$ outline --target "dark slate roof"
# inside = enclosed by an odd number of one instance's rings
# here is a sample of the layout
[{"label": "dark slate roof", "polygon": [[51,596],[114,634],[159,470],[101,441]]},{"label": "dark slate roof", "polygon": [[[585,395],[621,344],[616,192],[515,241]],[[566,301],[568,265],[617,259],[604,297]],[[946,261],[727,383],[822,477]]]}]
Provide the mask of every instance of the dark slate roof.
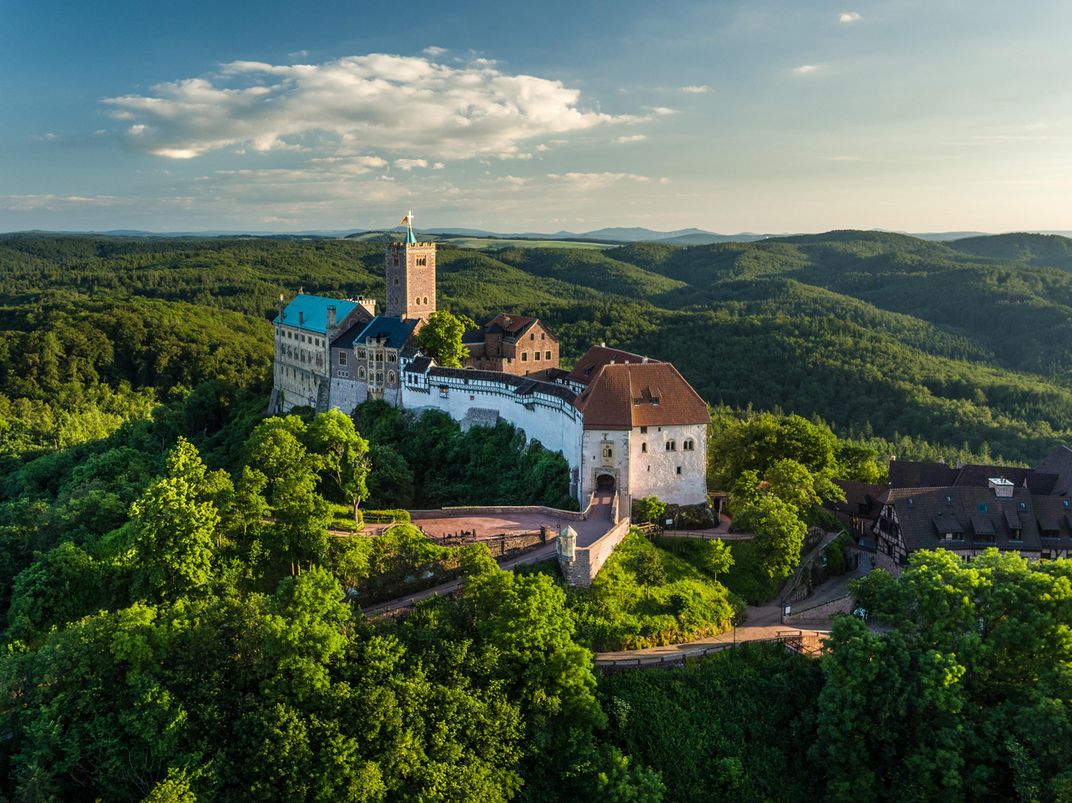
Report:
[{"label": "dark slate roof", "polygon": [[410,373],[423,374],[427,372],[433,363],[431,359],[425,356],[419,356],[408,363],[403,372]]},{"label": "dark slate roof", "polygon": [[551,382],[558,382],[564,380],[569,376],[569,372],[561,368],[553,367],[530,373],[528,376],[533,379]]},{"label": "dark slate roof", "polygon": [[[1035,515],[1039,526],[1042,548],[1047,549],[1059,548],[1064,549],[1072,548],[1072,500],[1056,496],[1036,496],[1032,498]],[[1043,531],[1056,533],[1056,537],[1041,537]]]},{"label": "dark slate roof", "polygon": [[527,376],[517,376],[500,372],[438,366],[430,359],[422,356],[414,360],[406,367],[405,372],[427,374],[431,384],[438,378],[460,379],[465,382],[476,381],[494,382],[512,389],[516,396],[530,396],[536,394],[541,394],[561,399],[570,404],[575,404],[577,394],[565,385],[537,380]]},{"label": "dark slate roof", "polygon": [[[889,490],[888,503],[894,506],[906,547],[910,551],[944,546],[956,549],[982,549],[992,545],[1002,549],[1033,551],[1040,550],[1040,539],[1031,494],[1025,489],[1014,489],[1012,498],[998,498],[991,489],[966,486],[959,487],[899,488]],[[1012,541],[1009,536],[1016,523],[1022,524],[1022,541]],[[946,541],[939,536],[945,532],[961,533],[962,540]],[[990,535],[991,529],[996,537],[987,541],[978,537]]]},{"label": "dark slate roof", "polygon": [[320,334],[326,334],[328,307],[336,307],[336,321],[342,322],[358,305],[355,301],[303,294],[298,294],[284,309],[282,316],[276,316],[272,323],[280,323]]},{"label": "dark slate roof", "polygon": [[1037,466],[1035,470],[1039,473],[1058,475],[1053,487],[1051,493],[1058,496],[1072,496],[1072,450],[1065,446],[1060,446]]},{"label": "dark slate roof", "polygon": [[950,467],[944,463],[933,462],[890,460],[889,465],[890,488],[911,488],[948,486],[952,485],[957,475],[957,470]]},{"label": "dark slate roof", "polygon": [[1044,496],[1052,494],[1059,478],[1057,474],[1041,473],[1037,471],[1032,471],[1026,478],[1027,487],[1033,495],[1040,495]]},{"label": "dark slate roof", "polygon": [[484,331],[479,328],[474,329],[469,329],[464,332],[462,338],[462,343],[465,345],[479,345],[484,343],[485,338]]},{"label": "dark slate roof", "polygon": [[1030,469],[1022,467],[995,466],[975,464],[969,464],[960,468],[953,485],[962,486],[988,487],[989,479],[994,478],[1003,478],[1008,480],[1018,487],[1022,487],[1028,476],[1032,473]]},{"label": "dark slate roof", "polygon": [[351,334],[356,327],[350,327],[341,335],[333,341],[332,346],[339,348],[347,348],[357,344],[366,343],[371,339],[382,337],[387,337],[386,347],[396,349],[400,349],[407,344],[419,322],[419,319],[404,319],[393,316],[376,316],[355,334]]},{"label": "dark slate roof", "polygon": [[354,321],[352,324],[331,340],[331,348],[351,348],[355,339],[367,326],[370,321],[358,319]]},{"label": "dark slate roof", "polygon": [[884,485],[842,480],[834,480],[835,484],[842,489],[846,497],[844,502],[838,501],[830,503],[826,506],[834,511],[856,516],[861,516],[865,518],[876,518],[881,510],[882,501],[888,488]]}]

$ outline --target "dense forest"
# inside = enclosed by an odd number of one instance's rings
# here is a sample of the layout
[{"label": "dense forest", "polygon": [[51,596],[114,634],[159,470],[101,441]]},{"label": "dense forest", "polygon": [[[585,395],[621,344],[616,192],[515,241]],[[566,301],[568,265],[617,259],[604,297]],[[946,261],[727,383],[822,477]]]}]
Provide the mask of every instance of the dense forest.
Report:
[{"label": "dense forest", "polygon": [[[477,251],[442,244],[438,261],[440,305],[480,320],[503,310],[540,315],[559,333],[567,362],[600,340],[672,361],[709,402],[797,413],[901,458],[990,456],[1012,462],[1033,462],[1068,437],[1072,410],[1072,277],[1068,269],[1069,240],[1032,235],[977,238],[946,244],[878,232],[833,232],[819,235],[691,247],[639,243],[599,250],[505,248]],[[0,454],[18,456],[99,436],[126,418],[140,416],[169,389],[216,377],[247,386],[266,375],[271,353],[268,326],[281,293],[304,291],[384,298],[381,242],[272,238],[119,238],[22,234],[0,236],[0,371]]]},{"label": "dense forest", "polygon": [[[565,463],[507,426],[464,432],[445,416],[414,417],[373,402],[355,414],[267,416],[272,316],[281,291],[383,296],[382,243],[279,238],[116,238],[27,234],[0,237],[0,754],[0,797],[17,800],[741,800],[1071,800],[1072,563],[1027,564],[1016,556],[989,554],[966,566],[943,554],[920,553],[900,578],[874,573],[857,590],[874,627],[853,616],[837,620],[827,656],[818,661],[775,648],[742,649],[679,670],[596,676],[590,646],[639,646],[718,632],[749,602],[769,598],[791,567],[834,477],[879,478],[875,453],[956,459],[981,454],[1030,463],[1071,434],[1072,290],[1065,243],[1022,236],[942,245],[886,233],[842,233],[685,248],[643,243],[599,250],[441,248],[440,305],[481,320],[500,310],[539,314],[560,334],[567,360],[598,340],[674,361],[714,408],[710,476],[759,536],[747,549],[631,538],[590,593],[568,591],[550,566],[516,574],[499,570],[484,546],[440,547],[403,523],[377,539],[328,532],[358,501],[369,507],[503,502],[566,503]],[[463,577],[461,594],[429,601],[399,619],[369,619],[362,610],[407,585]]]}]

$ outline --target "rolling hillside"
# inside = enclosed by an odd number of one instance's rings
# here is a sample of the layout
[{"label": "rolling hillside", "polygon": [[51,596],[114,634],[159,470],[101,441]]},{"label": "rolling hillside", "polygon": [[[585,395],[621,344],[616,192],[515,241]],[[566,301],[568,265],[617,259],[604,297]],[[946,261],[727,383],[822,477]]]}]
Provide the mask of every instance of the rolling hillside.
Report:
[{"label": "rolling hillside", "polygon": [[[909,457],[989,453],[1011,461],[1035,461],[1057,443],[1072,438],[1072,276],[1059,262],[1072,241],[1017,235],[939,243],[891,233],[843,231],[746,243],[724,243],[685,247],[642,241],[605,250],[509,247],[479,251],[443,243],[439,259],[440,305],[481,319],[503,310],[540,315],[560,333],[567,362],[599,340],[673,361],[708,400],[741,407],[776,408],[824,419],[839,429]],[[111,316],[145,314],[149,335],[140,347],[145,361],[154,349],[152,308],[134,302],[141,297],[167,303],[180,333],[187,319],[200,318],[221,333],[215,360],[228,365],[228,354],[241,355],[242,367],[267,348],[250,329],[228,323],[225,310],[262,322],[272,316],[280,291],[384,296],[382,242],[245,238],[122,238],[28,235],[0,236],[0,301],[4,323],[0,415],[31,393],[36,365],[57,373],[40,386],[56,387],[65,381],[63,364],[48,350],[67,349],[68,332],[58,333],[59,346],[40,338],[38,355],[25,353],[26,334],[42,322],[76,320],[102,328]],[[124,382],[136,393],[148,374],[103,367],[93,381],[116,389]],[[115,338],[114,362],[123,355],[122,337]]]}]

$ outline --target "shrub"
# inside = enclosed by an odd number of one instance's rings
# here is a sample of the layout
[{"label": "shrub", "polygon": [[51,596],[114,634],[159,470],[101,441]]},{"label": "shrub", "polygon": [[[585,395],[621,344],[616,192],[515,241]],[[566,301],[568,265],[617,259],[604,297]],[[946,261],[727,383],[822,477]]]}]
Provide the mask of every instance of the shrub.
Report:
[{"label": "shrub", "polygon": [[667,508],[667,504],[662,502],[655,496],[650,496],[637,499],[633,501],[631,514],[634,522],[639,523],[654,523],[661,524],[665,515]]}]

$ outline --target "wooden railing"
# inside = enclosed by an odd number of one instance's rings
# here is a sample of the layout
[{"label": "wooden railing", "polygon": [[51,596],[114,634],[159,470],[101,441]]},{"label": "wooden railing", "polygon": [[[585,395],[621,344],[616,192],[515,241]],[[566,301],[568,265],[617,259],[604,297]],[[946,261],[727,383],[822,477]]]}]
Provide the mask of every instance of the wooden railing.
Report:
[{"label": "wooden railing", "polygon": [[746,641],[730,641],[671,653],[643,654],[636,657],[607,659],[596,657],[594,662],[596,668],[606,671],[619,671],[635,669],[643,669],[683,665],[688,659],[698,659],[748,644],[773,643],[780,643],[797,652],[803,652],[804,632],[800,630],[777,631],[774,636]]}]

